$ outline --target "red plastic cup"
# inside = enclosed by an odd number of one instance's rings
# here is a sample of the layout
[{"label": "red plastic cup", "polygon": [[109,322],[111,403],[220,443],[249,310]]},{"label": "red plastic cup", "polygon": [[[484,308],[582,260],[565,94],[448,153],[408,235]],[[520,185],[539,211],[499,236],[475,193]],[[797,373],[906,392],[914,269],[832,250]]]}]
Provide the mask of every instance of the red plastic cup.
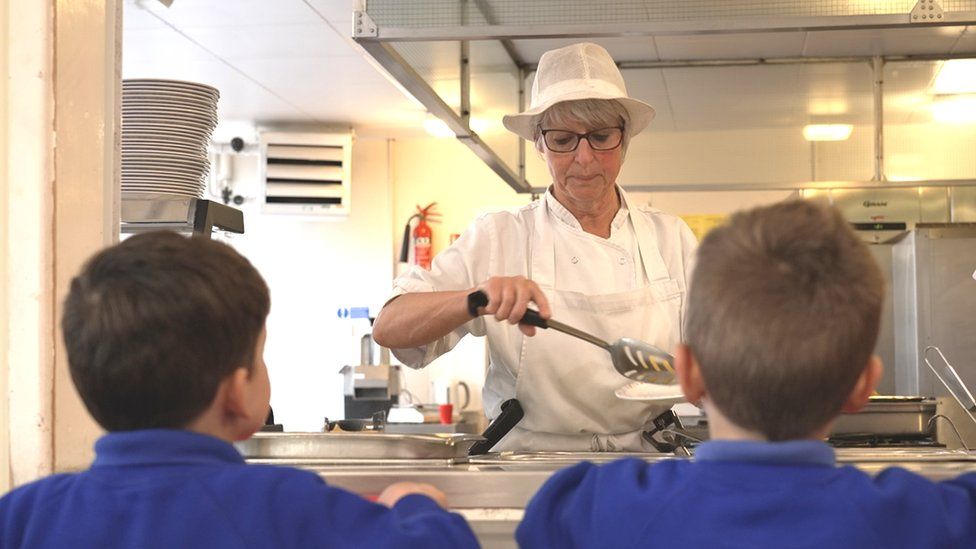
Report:
[{"label": "red plastic cup", "polygon": [[451,424],[453,421],[453,404],[448,403],[446,404],[439,404],[439,415],[441,424]]}]

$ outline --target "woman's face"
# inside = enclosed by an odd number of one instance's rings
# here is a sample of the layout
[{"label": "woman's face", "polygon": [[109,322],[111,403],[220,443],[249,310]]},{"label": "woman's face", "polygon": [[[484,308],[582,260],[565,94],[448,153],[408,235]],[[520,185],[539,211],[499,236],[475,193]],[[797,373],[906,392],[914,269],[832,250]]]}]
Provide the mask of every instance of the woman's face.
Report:
[{"label": "woman's face", "polygon": [[[575,207],[586,210],[616,195],[615,183],[623,161],[623,146],[607,151],[594,151],[586,139],[581,139],[576,150],[568,153],[551,152],[543,143],[542,154],[547,163],[552,179],[555,197],[567,207]],[[576,121],[569,121],[563,124],[550,124],[543,129],[559,129],[581,134],[600,128],[587,127]]]}]

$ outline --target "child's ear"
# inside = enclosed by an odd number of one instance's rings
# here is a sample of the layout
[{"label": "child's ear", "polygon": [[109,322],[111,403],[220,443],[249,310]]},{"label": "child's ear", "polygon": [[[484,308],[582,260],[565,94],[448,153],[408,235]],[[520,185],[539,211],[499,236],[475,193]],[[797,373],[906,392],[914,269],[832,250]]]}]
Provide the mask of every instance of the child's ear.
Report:
[{"label": "child's ear", "polygon": [[676,375],[686,399],[692,404],[699,405],[706,392],[705,384],[701,375],[701,371],[696,359],[690,347],[684,344],[679,344],[674,353]]},{"label": "child's ear", "polygon": [[883,372],[883,365],[881,360],[877,355],[872,355],[853,388],[842,408],[842,412],[853,413],[859,411],[868,401],[870,396],[874,393]]},{"label": "child's ear", "polygon": [[234,372],[227,378],[223,382],[225,386],[223,407],[225,415],[240,416],[248,414],[247,403],[247,383],[249,379],[250,373],[246,368],[241,367],[234,370]]}]

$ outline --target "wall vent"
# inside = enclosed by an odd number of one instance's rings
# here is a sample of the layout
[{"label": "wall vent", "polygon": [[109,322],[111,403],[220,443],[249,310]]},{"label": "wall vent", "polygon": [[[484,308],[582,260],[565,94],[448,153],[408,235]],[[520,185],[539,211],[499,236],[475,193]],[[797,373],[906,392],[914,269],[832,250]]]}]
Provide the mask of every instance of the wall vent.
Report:
[{"label": "wall vent", "polygon": [[262,176],[264,192],[264,211],[270,213],[284,213],[314,215],[347,215],[350,210],[351,155],[352,134],[261,132]]}]

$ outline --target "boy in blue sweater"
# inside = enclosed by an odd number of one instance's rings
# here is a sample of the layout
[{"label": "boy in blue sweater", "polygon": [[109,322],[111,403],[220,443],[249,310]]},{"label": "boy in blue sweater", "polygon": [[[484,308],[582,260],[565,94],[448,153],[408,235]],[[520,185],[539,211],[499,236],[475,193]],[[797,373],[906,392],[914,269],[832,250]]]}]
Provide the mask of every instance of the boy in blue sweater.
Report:
[{"label": "boy in blue sweater", "polygon": [[852,467],[836,467],[833,449],[822,441],[839,412],[855,412],[864,405],[878,382],[883,367],[872,353],[876,342],[885,283],[867,248],[835,209],[809,202],[791,201],[734,215],[728,224],[713,231],[701,242],[690,290],[684,342],[674,355],[680,383],[687,400],[705,406],[712,440],[699,446],[692,461],[672,460],[652,464],[629,458],[600,467],[585,462],[555,474],[530,502],[516,536],[523,547],[722,547],[899,548],[976,547],[976,473],[938,484],[899,468],[888,469],[874,478]]},{"label": "boy in blue sweater", "polygon": [[270,306],[268,287],[253,266],[229,246],[203,238],[158,232],[138,235],[95,255],[73,281],[65,302],[62,327],[72,378],[89,412],[108,433],[95,444],[96,457],[90,469],[77,474],[58,474],[21,487],[0,498],[0,547],[7,548],[342,547],[477,547],[477,543],[463,518],[442,509],[443,494],[430,485],[395,483],[380,495],[378,504],[329,486],[313,473],[282,467],[246,465],[231,443],[247,438],[260,428],[269,412],[270,385],[264,358],[265,322]]}]

